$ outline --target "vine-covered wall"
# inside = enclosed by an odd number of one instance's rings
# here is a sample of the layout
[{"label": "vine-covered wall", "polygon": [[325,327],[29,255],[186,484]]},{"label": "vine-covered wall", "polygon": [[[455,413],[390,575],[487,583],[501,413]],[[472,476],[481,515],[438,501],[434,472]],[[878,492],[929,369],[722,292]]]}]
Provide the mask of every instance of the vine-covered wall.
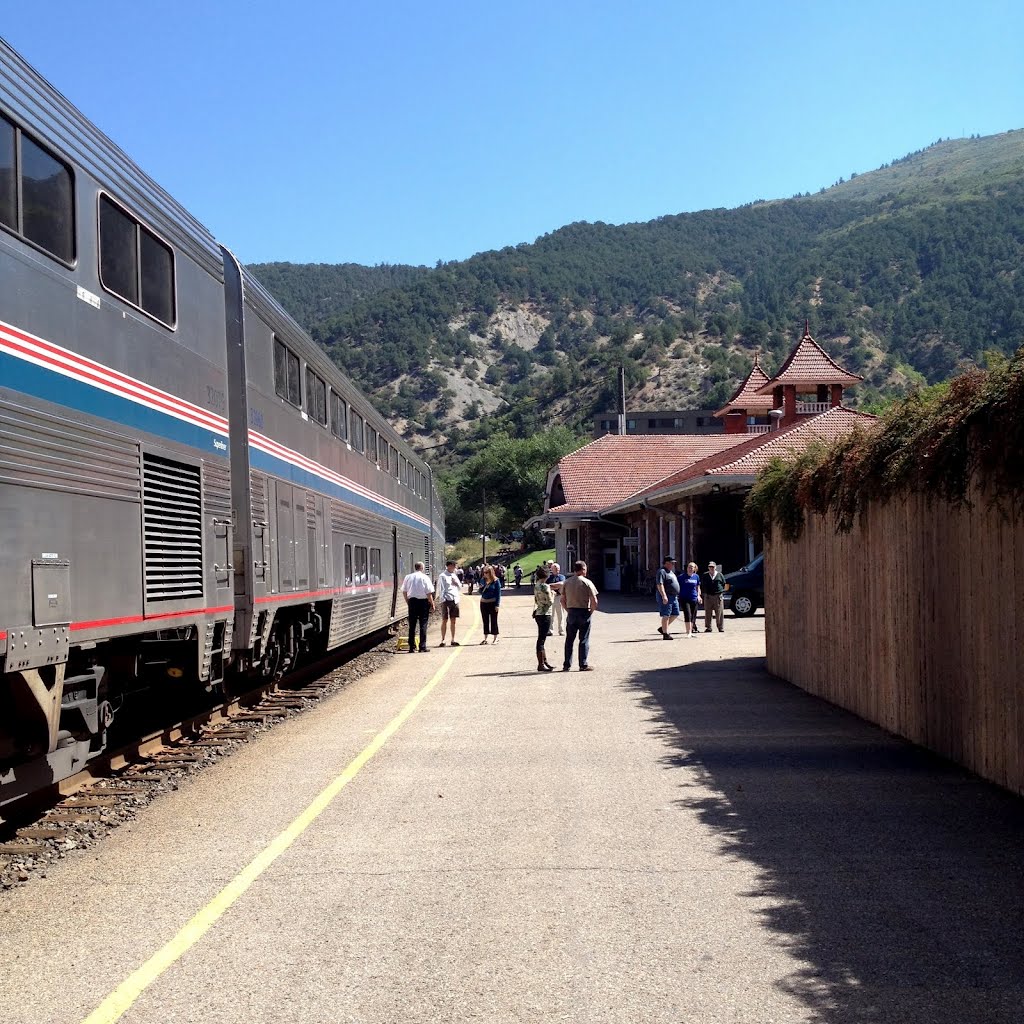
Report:
[{"label": "vine-covered wall", "polygon": [[766,534],[766,620],[768,667],[773,673],[954,760],[1015,791],[1024,790],[1024,350],[987,372],[974,371],[894,405],[874,430],[856,432],[830,446],[805,452],[790,462],[775,461],[760,476],[746,503],[748,523]]}]

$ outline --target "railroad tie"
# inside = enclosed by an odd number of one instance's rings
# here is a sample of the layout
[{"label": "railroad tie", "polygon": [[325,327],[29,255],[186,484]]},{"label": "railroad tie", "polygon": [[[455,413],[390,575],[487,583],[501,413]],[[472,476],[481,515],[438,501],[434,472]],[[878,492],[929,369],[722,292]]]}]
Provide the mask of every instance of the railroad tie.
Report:
[{"label": "railroad tie", "polygon": [[6,843],[0,843],[0,855],[13,858],[20,856],[33,856],[48,852],[49,848],[43,844],[37,843],[30,843],[8,842]]},{"label": "railroad tie", "polygon": [[43,821],[47,823],[54,822],[60,822],[75,823],[85,821],[100,821],[103,816],[101,811],[89,809],[83,809],[77,810],[73,807],[64,807],[48,812]]},{"label": "railroad tie", "polygon": [[18,830],[17,835],[19,839],[34,840],[39,840],[58,839],[68,836],[69,832],[65,829],[61,828],[51,828],[43,826],[30,826]]}]

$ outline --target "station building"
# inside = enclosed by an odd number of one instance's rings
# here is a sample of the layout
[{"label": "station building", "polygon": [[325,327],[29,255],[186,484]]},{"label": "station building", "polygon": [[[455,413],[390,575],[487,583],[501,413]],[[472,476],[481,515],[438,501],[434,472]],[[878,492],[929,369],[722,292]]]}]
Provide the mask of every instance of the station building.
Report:
[{"label": "station building", "polygon": [[758,474],[774,458],[801,452],[814,443],[834,441],[855,429],[872,429],[877,419],[842,405],[844,389],[863,379],[839,366],[811,336],[805,324],[804,334],[774,377],[767,376],[756,355],[751,371],[727,403],[713,414],[725,425],[719,434],[607,434],[562,458],[548,473],[544,511],[526,523],[550,533],[563,570],[582,557],[600,589],[613,591],[645,586],[669,553],[681,564],[691,560],[702,566],[712,559],[731,572],[752,559],[761,548],[761,538],[747,534],[742,505]]}]

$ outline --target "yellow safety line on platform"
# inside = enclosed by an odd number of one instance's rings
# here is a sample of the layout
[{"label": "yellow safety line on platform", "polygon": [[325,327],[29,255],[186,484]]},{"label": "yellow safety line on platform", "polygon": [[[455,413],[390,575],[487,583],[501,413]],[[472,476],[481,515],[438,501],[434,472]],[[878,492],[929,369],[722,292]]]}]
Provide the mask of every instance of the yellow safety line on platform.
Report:
[{"label": "yellow safety line on platform", "polygon": [[[111,1024],[121,1018],[145,990],[207,933],[232,905],[313,822],[398,730],[442,679],[462,648],[452,651],[432,678],[361,752],[315,799],[287,828],[276,837],[168,942],[144,964],[131,975],[92,1012],[84,1019],[83,1024]],[[471,636],[476,633],[475,625],[467,632]]]}]

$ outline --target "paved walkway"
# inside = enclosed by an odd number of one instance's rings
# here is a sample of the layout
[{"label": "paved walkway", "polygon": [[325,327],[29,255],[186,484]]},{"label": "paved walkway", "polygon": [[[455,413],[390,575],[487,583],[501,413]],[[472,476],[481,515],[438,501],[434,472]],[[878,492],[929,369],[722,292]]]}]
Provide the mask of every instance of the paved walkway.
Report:
[{"label": "paved walkway", "polygon": [[389,667],[282,725],[147,808],[138,820],[21,889],[0,895],[0,1021],[10,1024],[114,1021],[161,1024],[507,1021],[882,1024],[1018,1024],[1024,1017],[1024,804],[764,674],[763,619],[726,619],[726,632],[665,643],[656,633],[656,613],[638,603],[609,598],[595,623],[591,673],[536,674],[526,589],[502,600],[502,641],[484,648],[475,626],[460,649],[396,655]]}]

